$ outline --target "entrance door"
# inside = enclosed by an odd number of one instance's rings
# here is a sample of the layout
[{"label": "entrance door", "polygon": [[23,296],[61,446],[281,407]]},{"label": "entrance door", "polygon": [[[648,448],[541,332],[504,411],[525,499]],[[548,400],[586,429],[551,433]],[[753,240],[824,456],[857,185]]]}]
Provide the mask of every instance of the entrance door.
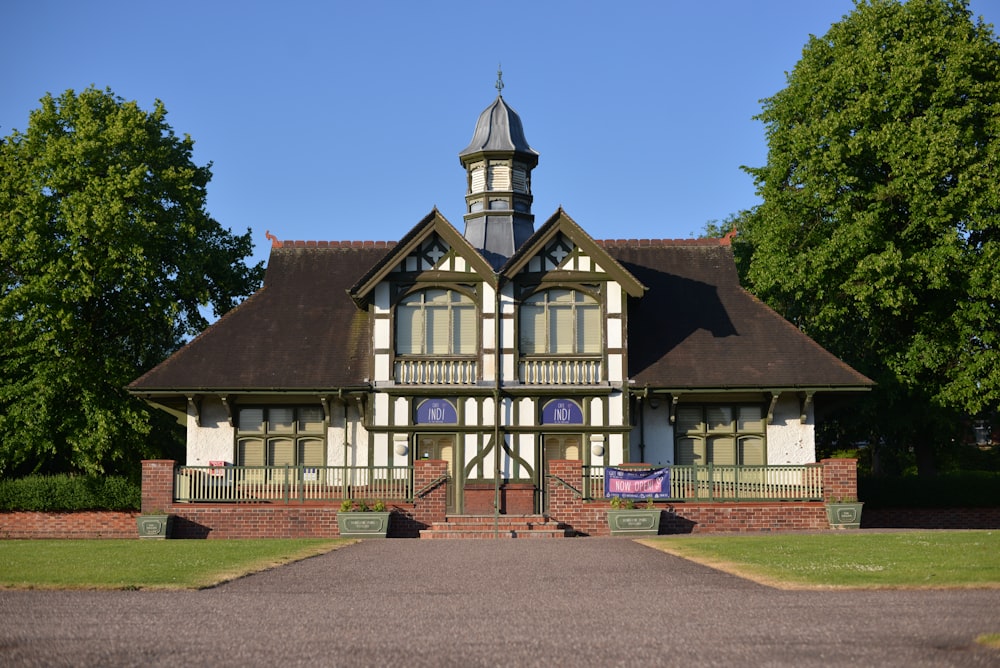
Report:
[{"label": "entrance door", "polygon": [[578,434],[543,434],[542,456],[543,460],[541,480],[538,485],[542,498],[541,508],[542,512],[548,512],[549,508],[548,496],[547,492],[549,483],[548,479],[549,467],[549,461],[562,459],[569,460],[582,460],[581,442],[583,438]]},{"label": "entrance door", "polygon": [[419,459],[444,460],[447,464],[447,473],[450,478],[447,485],[446,514],[455,514],[457,510],[457,501],[460,482],[456,474],[456,436],[452,434],[420,434],[418,438],[418,447],[416,455]]}]

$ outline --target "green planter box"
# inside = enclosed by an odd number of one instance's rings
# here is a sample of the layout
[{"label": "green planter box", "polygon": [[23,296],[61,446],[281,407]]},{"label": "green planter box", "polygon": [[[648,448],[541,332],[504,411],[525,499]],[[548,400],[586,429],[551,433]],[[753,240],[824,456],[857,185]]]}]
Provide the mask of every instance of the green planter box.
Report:
[{"label": "green planter box", "polygon": [[831,528],[840,529],[856,529],[860,528],[863,502],[831,502],[826,504],[827,515]]},{"label": "green planter box", "polygon": [[338,512],[337,519],[340,536],[347,538],[385,538],[388,532],[391,512]]},{"label": "green planter box", "polygon": [[137,525],[138,533],[140,538],[165,539],[170,536],[170,530],[172,526],[173,516],[168,514],[145,514],[137,516]]},{"label": "green planter box", "polygon": [[612,509],[607,511],[608,522],[612,535],[650,536],[659,534],[661,510],[635,509],[616,510]]}]

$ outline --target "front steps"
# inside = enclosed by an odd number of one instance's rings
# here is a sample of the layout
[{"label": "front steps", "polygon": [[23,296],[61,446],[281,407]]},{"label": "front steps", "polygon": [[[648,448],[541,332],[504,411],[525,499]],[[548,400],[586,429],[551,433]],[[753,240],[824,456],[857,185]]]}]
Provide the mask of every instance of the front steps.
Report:
[{"label": "front steps", "polygon": [[448,516],[444,522],[434,522],[431,527],[420,531],[420,539],[484,539],[503,538],[507,539],[520,538],[563,538],[572,534],[566,525],[555,521],[543,515],[518,515],[482,516],[463,515],[459,516]]}]

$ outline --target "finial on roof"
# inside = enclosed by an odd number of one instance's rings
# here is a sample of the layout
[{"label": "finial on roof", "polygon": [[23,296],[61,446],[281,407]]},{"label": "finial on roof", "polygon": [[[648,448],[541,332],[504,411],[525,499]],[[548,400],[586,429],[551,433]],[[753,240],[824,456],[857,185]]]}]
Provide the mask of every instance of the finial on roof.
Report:
[{"label": "finial on roof", "polygon": [[498,96],[502,96],[502,90],[504,86],[502,79],[502,69],[500,64],[498,64],[498,78],[495,86],[498,91]]}]

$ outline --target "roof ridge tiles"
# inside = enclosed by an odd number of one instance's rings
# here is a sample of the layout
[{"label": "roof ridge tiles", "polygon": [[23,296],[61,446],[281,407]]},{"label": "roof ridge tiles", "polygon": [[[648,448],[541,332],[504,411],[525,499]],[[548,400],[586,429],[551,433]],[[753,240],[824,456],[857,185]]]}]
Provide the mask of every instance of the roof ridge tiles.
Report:
[{"label": "roof ridge tiles", "polygon": [[342,240],[338,241],[316,240],[285,240],[278,243],[278,247],[307,248],[391,248],[395,246],[397,242],[393,241],[377,240]]},{"label": "roof ridge tiles", "polygon": [[709,238],[663,239],[636,239],[615,239],[595,240],[597,244],[603,247],[662,247],[685,246],[728,246],[732,243],[730,238]]}]

